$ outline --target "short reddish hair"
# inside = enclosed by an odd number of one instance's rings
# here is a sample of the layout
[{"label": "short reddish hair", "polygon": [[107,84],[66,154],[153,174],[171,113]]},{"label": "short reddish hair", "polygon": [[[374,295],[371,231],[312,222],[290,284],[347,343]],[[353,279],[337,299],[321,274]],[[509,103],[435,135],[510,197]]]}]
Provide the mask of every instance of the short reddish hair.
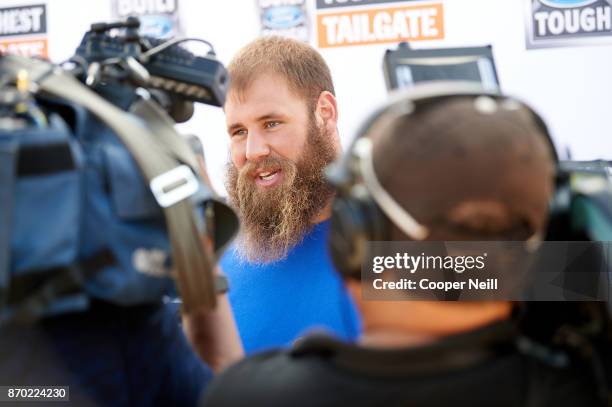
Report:
[{"label": "short reddish hair", "polygon": [[253,80],[263,73],[275,73],[284,77],[289,87],[293,92],[307,101],[313,107],[322,91],[328,91],[336,96],[329,68],[319,52],[303,42],[279,36],[264,36],[253,41],[241,49],[228,66],[230,81],[229,92],[235,92],[239,95],[246,90]]}]

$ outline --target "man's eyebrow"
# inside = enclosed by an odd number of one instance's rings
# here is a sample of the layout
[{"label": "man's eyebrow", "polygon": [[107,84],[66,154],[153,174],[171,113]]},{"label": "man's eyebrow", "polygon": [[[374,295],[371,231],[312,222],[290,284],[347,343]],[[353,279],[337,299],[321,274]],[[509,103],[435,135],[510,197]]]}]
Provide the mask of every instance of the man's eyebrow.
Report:
[{"label": "man's eyebrow", "polygon": [[228,125],[227,132],[230,134],[235,130],[240,128],[244,126],[240,123],[235,123],[229,126]]},{"label": "man's eyebrow", "polygon": [[[271,112],[263,115],[255,119],[256,122],[260,122],[272,119],[280,119],[284,117],[284,115],[280,113],[275,112]],[[234,123],[229,126],[228,126],[227,130],[230,134],[237,129],[244,127],[242,123],[238,122],[239,123]]]},{"label": "man's eyebrow", "polygon": [[266,121],[266,120],[283,118],[285,116],[280,113],[275,112],[271,112],[261,116],[256,119],[257,122]]}]

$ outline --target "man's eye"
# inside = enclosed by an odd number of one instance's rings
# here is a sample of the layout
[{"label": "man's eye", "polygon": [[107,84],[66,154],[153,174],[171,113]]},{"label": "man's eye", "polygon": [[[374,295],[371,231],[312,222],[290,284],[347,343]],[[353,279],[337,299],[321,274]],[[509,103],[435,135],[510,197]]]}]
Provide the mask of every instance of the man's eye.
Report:
[{"label": "man's eye", "polygon": [[230,135],[234,136],[237,136],[246,135],[247,133],[246,129],[239,129],[235,131]]},{"label": "man's eye", "polygon": [[280,123],[279,121],[269,121],[265,123],[265,128],[267,128],[267,129],[276,127],[281,124]]}]

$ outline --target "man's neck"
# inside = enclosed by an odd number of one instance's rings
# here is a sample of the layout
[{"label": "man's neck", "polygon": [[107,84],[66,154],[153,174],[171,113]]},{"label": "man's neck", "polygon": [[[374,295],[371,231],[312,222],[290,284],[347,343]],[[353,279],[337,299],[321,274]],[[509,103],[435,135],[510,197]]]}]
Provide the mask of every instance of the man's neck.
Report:
[{"label": "man's neck", "polygon": [[460,334],[475,330],[494,322],[510,318],[513,306],[508,302],[485,302],[464,304],[456,302],[449,303],[441,302],[407,301],[394,302],[390,301],[367,301],[356,299],[363,321],[363,333],[360,341],[364,346],[385,348],[412,347],[434,342],[448,336]]},{"label": "man's neck", "polygon": [[484,302],[477,304],[421,302],[407,302],[400,312],[387,312],[386,316],[381,316],[381,309],[375,310],[373,309],[363,315],[363,334],[360,341],[364,346],[386,348],[411,347],[420,346],[440,340],[447,336],[456,335],[475,330],[494,322],[510,318],[513,306],[507,302]]},{"label": "man's neck", "polygon": [[400,348],[422,346],[437,341],[438,337],[427,335],[422,335],[403,332],[380,330],[375,330],[377,331],[364,332],[359,339],[359,344],[366,347],[377,348]]}]

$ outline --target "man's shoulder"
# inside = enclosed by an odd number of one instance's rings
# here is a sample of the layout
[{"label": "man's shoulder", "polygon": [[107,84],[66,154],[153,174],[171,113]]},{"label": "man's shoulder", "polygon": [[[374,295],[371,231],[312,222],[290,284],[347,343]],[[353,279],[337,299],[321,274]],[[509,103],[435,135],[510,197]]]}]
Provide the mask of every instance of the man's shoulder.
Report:
[{"label": "man's shoulder", "polygon": [[230,245],[224,252],[221,257],[219,261],[222,267],[228,267],[228,266],[232,267],[238,264],[242,263],[242,262],[238,253],[238,248],[234,245]]},{"label": "man's shoulder", "polygon": [[[313,335],[299,341],[290,350],[272,351],[253,356],[231,367],[211,384],[205,398],[205,406],[236,406],[240,405],[265,406],[333,406],[337,405],[374,406],[394,402],[401,405],[426,406],[430,405],[477,406],[513,406],[526,404],[527,400],[535,399],[557,406],[573,406],[596,405],[596,390],[592,379],[579,364],[562,369],[551,366],[514,348],[502,347],[485,352],[472,352],[465,341],[481,338],[482,331],[477,338],[470,333],[419,348],[383,349],[366,348],[325,336]],[[444,386],[445,392],[435,391]]]}]

